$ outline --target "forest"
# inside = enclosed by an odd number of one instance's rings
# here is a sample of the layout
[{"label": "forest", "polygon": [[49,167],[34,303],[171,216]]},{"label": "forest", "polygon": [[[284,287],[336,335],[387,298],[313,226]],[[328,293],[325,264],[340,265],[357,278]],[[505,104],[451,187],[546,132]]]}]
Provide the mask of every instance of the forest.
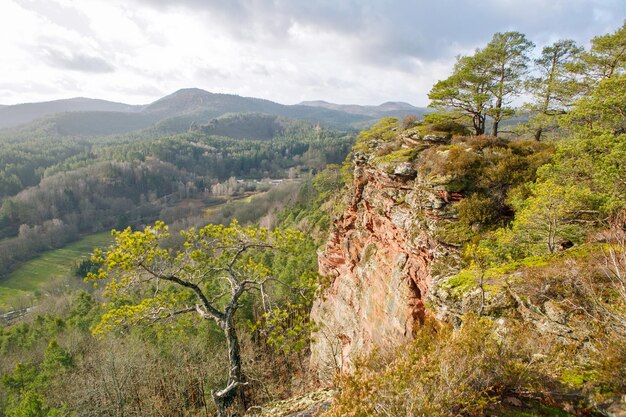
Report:
[{"label": "forest", "polygon": [[[147,130],[138,133],[88,137],[46,136],[27,130],[0,133],[0,279],[28,259],[85,235],[112,229],[112,246],[94,249],[91,257],[76,259],[76,273],[67,286],[39,296],[24,317],[0,325],[0,416],[181,416],[290,415],[263,413],[265,404],[317,390],[320,386],[308,362],[321,325],[310,318],[312,307],[339,278],[319,275],[318,257],[357,193],[367,186],[363,175],[379,175],[418,191],[432,187],[445,197],[450,211],[436,218],[420,204],[399,199],[397,205],[410,208],[428,240],[449,251],[451,257],[430,266],[432,286],[424,300],[428,312],[409,343],[356,358],[350,373],[337,372],[333,380],[334,400],[318,416],[600,416],[621,415],[626,389],[626,27],[626,23],[616,31],[593,38],[588,49],[562,39],[534,53],[534,44],[519,32],[496,33],[487,45],[457,59],[451,75],[434,84],[429,94],[433,111],[421,118],[385,118],[359,133],[258,113],[229,115],[179,134],[165,134]],[[246,191],[251,193],[250,201],[232,199],[209,216],[205,211],[218,197],[243,195]],[[175,210],[192,199],[202,203],[196,211]],[[296,180],[273,188],[260,180]]]},{"label": "forest", "polygon": [[[21,262],[44,250],[61,246],[84,234],[145,224],[168,215],[177,204],[190,199],[198,199],[209,203],[219,189],[218,196],[244,191],[242,186],[227,186],[239,179],[248,181],[250,190],[257,189],[254,180],[304,177],[320,170],[327,164],[340,162],[347,153],[353,140],[352,133],[318,128],[306,122],[247,114],[221,119],[220,124],[230,123],[221,132],[235,137],[217,136],[210,132],[211,126],[172,136],[153,137],[147,132],[143,138],[123,137],[67,138],[9,135],[0,141],[0,154],[3,161],[0,218],[0,275],[5,275]],[[262,124],[272,136],[241,140],[243,132],[258,131]]]}]

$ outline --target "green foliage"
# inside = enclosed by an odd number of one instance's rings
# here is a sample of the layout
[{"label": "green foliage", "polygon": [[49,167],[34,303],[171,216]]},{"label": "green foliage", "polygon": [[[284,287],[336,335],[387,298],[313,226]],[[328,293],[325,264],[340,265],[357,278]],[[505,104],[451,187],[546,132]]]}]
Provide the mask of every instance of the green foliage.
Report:
[{"label": "green foliage", "polygon": [[317,202],[323,202],[328,201],[336,195],[337,191],[341,190],[344,184],[341,173],[341,166],[334,164],[329,165],[321,172],[313,178],[313,185],[317,193]]},{"label": "green foliage", "polygon": [[353,152],[358,152],[369,153],[383,144],[393,142],[397,135],[396,132],[398,128],[398,120],[395,118],[388,117],[382,119],[369,129],[361,131],[357,137],[356,143],[353,148]]},{"label": "green foliage", "polygon": [[613,33],[598,36],[592,39],[590,51],[583,54],[583,64],[582,68],[586,76],[586,81],[591,88],[600,80],[621,74],[626,70],[626,20],[620,29],[619,28]]},{"label": "green foliage", "polygon": [[[306,249],[311,253],[316,253],[317,248],[321,245],[326,238],[331,225],[331,217],[342,213],[344,208],[343,195],[343,189],[345,185],[344,168],[336,165],[329,165],[326,169],[313,178],[311,182],[303,185],[296,201],[290,206],[283,209],[279,215],[279,223],[282,227],[296,229],[311,237],[314,244]],[[316,263],[316,254],[312,262]]]},{"label": "green foliage", "polygon": [[[169,235],[168,226],[159,221],[153,226],[148,226],[142,231],[132,231],[129,227],[123,231],[114,231],[115,245],[105,252],[96,249],[92,260],[104,266],[96,273],[87,275],[90,279],[107,281],[105,295],[113,299],[101,321],[93,330],[95,334],[102,334],[120,326],[134,326],[146,318],[159,319],[173,318],[179,308],[186,309],[195,295],[191,287],[178,284],[177,280],[188,282],[197,282],[198,288],[214,295],[227,291],[229,268],[234,270],[248,281],[261,282],[270,276],[271,272],[263,263],[241,249],[241,244],[252,251],[263,251],[270,248],[285,250],[302,238],[297,232],[277,230],[273,232],[248,226],[244,227],[235,222],[228,226],[210,224],[198,230],[192,229],[180,232],[184,239],[184,248],[173,250],[166,249],[161,244]],[[158,290],[148,287],[138,293],[134,292],[137,285],[151,280]],[[171,276],[177,276],[175,281],[166,280]],[[216,300],[217,306],[226,293]]]},{"label": "green foliage", "polygon": [[526,253],[530,254],[553,253],[559,249],[559,243],[565,241],[579,243],[584,236],[585,231],[574,221],[580,211],[589,206],[594,197],[593,193],[587,188],[579,186],[566,186],[550,181],[536,183],[532,189],[532,196],[524,201],[523,205],[517,212],[512,228],[515,235],[518,239],[518,244],[527,246]]},{"label": "green foliage", "polygon": [[579,92],[581,87],[575,76],[575,63],[583,50],[571,40],[559,40],[551,45],[544,47],[540,57],[535,60],[535,64],[538,74],[529,78],[526,83],[526,87],[533,97],[533,101],[526,106],[533,113],[527,126],[533,133],[536,140],[540,140],[545,132],[555,129],[558,125],[561,117],[571,105],[574,99]]},{"label": "green foliage", "polygon": [[517,32],[494,33],[493,38],[481,53],[485,55],[488,65],[488,75],[490,79],[488,88],[492,96],[493,103],[487,111],[487,115],[491,117],[493,121],[492,135],[498,136],[499,130],[499,122],[514,115],[514,109],[508,106],[513,98],[521,94],[523,87],[523,78],[526,74],[530,50],[534,47],[534,43],[526,39],[524,34]]},{"label": "green foliage", "polygon": [[276,351],[284,354],[299,353],[307,349],[311,341],[311,334],[319,328],[309,317],[311,308],[313,303],[325,288],[321,283],[320,275],[309,271],[305,273],[296,280],[292,280],[290,290],[294,295],[285,298],[282,305],[277,305],[262,315],[256,323],[250,325],[251,331],[263,334],[266,338],[266,343]]},{"label": "green foliage", "polygon": [[585,383],[596,379],[597,377],[594,372],[579,372],[578,370],[570,369],[565,369],[561,375],[561,379],[563,383],[574,388],[579,389],[583,387]]},{"label": "green foliage", "polygon": [[449,78],[437,82],[432,88],[428,95],[431,102],[429,106],[437,108],[443,111],[452,111],[454,115],[459,115],[468,119],[475,135],[481,135],[486,133],[486,120],[488,115],[493,121],[492,134],[498,136],[498,124],[503,120],[512,116],[513,112],[511,108],[507,107],[513,97],[520,94],[523,83],[522,78],[526,70],[529,50],[535,45],[526,39],[524,35],[518,32],[495,33],[493,38],[485,48],[476,50],[473,55],[458,57],[452,74]]},{"label": "green foliage", "polygon": [[534,180],[537,169],[548,161],[553,151],[553,147],[535,142],[514,141],[480,136],[476,137],[455,139],[451,145],[432,147],[423,152],[418,162],[419,171],[432,181],[445,185],[448,192],[461,193],[467,195],[457,206],[461,225],[455,228],[464,227],[465,233],[455,229],[451,235],[467,236],[470,228],[474,228],[475,232],[492,228],[510,219],[512,209],[509,197],[511,191]]},{"label": "green foliage", "polygon": [[75,267],[73,272],[75,276],[81,278],[85,278],[89,272],[93,273],[97,272],[100,266],[89,259],[83,259]]},{"label": "green foliage", "polygon": [[[306,345],[312,324],[308,322],[308,313],[319,286],[319,277],[311,272],[315,267],[314,250],[299,232],[287,230],[269,230],[241,226],[235,221],[228,227],[221,225],[208,225],[198,230],[192,229],[181,232],[184,239],[184,249],[170,250],[161,247],[160,242],[169,237],[168,228],[163,222],[157,222],[154,226],[134,232],[129,229],[115,233],[116,244],[105,253],[96,251],[93,260],[104,265],[98,273],[89,275],[91,279],[107,279],[105,295],[113,299],[100,322],[93,330],[94,334],[104,334],[118,327],[135,326],[147,318],[158,319],[173,318],[179,310],[185,310],[195,295],[191,285],[181,287],[179,282],[195,282],[198,288],[210,296],[216,295],[214,308],[221,309],[232,278],[225,277],[234,271],[242,282],[258,285],[261,291],[261,303],[267,312],[261,317],[270,333],[268,342],[286,351],[293,349],[300,350]],[[137,293],[129,291],[145,279],[153,279],[160,289]],[[280,293],[285,291],[297,296],[283,296],[280,303]],[[267,253],[267,249],[275,249],[277,253]],[[268,279],[276,282],[273,286]],[[259,329],[260,323],[253,327]]]},{"label": "green foliage", "polygon": [[79,291],[72,301],[71,308],[67,316],[67,321],[70,326],[84,331],[88,330],[88,328],[99,320],[100,316],[100,306],[92,295],[84,291]]},{"label": "green foliage", "polygon": [[617,134],[626,132],[626,74],[616,74],[611,77],[602,79],[594,90],[577,101],[571,111],[566,114],[562,119],[562,124],[580,134],[588,137],[589,136],[601,134]]},{"label": "green foliage", "polygon": [[391,170],[399,164],[403,162],[411,162],[416,159],[419,154],[420,150],[419,148],[410,148],[406,149],[402,149],[396,150],[386,154],[376,157],[372,162],[378,165],[385,166]]},{"label": "green foliage", "polygon": [[66,327],[66,323],[62,318],[49,315],[39,315],[30,323],[21,323],[7,329],[0,327],[0,352],[4,354],[23,349],[28,349],[36,345],[42,339],[50,339],[55,337],[63,331]]},{"label": "green foliage", "polygon": [[2,375],[2,384],[8,391],[8,402],[5,412],[8,417],[48,417],[66,415],[70,414],[64,405],[59,408],[51,407],[46,400],[45,394],[50,387],[51,380],[72,367],[73,362],[72,357],[52,339],[45,352],[43,363],[38,368],[29,364],[17,363],[12,373]]},{"label": "green foliage", "polygon": [[623,135],[619,136],[605,134],[586,139],[581,139],[559,142],[552,162],[539,168],[537,182],[525,186],[528,194],[520,198],[510,199],[516,212],[511,231],[502,230],[498,238],[503,246],[510,247],[509,255],[517,258],[530,255],[555,252],[560,249],[559,244],[568,241],[579,243],[585,239],[592,228],[601,226],[604,220],[623,206],[623,202],[626,195],[625,172],[623,168],[623,161],[626,156],[626,143]]},{"label": "green foliage", "polygon": [[444,285],[443,284],[444,288],[448,288],[454,290],[458,294],[464,294],[468,291],[476,287],[476,277],[473,271],[469,270],[463,270],[457,274],[447,279]]},{"label": "green foliage", "polygon": [[452,75],[446,79],[438,82],[433,86],[428,95],[431,102],[429,106],[445,111],[451,109],[461,115],[468,118],[475,134],[480,135],[485,133],[486,113],[490,104],[488,68],[489,64],[484,57],[478,50],[473,56],[459,57],[454,67]]},{"label": "green foliage", "polygon": [[626,135],[613,136],[615,135],[604,134],[596,137],[586,139],[566,141],[559,143],[553,163],[542,167],[539,173],[540,180],[547,179],[565,185],[587,187],[595,194],[594,199],[596,206],[589,209],[601,210],[599,214],[605,218],[612,212],[622,207],[626,185],[624,181],[625,173],[622,163],[626,155]]}]

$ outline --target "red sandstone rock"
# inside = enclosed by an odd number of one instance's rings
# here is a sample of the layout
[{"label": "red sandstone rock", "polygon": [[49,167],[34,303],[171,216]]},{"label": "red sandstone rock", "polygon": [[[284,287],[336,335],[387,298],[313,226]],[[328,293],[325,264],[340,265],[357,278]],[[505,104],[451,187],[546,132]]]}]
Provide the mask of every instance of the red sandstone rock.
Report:
[{"label": "red sandstone rock", "polygon": [[410,340],[416,327],[423,321],[425,313],[424,298],[430,286],[432,260],[449,253],[431,236],[437,224],[451,217],[449,202],[459,199],[457,195],[452,196],[437,186],[426,184],[419,178],[413,179],[388,174],[361,160],[356,167],[350,202],[341,217],[336,220],[325,250],[319,256],[319,270],[321,274],[335,277],[331,285],[313,307],[312,318],[322,329],[313,336],[311,366],[316,369],[321,380],[327,380],[334,372],[349,370],[354,356],[368,353],[375,347],[384,349]]}]

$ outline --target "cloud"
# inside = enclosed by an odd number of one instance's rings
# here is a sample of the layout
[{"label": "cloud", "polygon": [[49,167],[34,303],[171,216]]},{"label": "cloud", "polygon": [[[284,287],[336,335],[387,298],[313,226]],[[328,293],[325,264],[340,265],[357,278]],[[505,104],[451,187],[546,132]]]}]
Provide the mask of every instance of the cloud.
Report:
[{"label": "cloud", "polygon": [[115,71],[115,67],[103,59],[103,58],[78,52],[66,51],[52,47],[44,47],[42,50],[42,54],[46,62],[55,67],[75,71],[90,73],[106,73]]},{"label": "cloud", "polygon": [[[36,80],[58,86],[64,83],[69,86],[65,93],[138,103],[154,101],[159,94],[185,87],[197,87],[212,91],[261,97],[285,103],[314,99],[348,103],[372,104],[392,100],[400,100],[422,105],[427,104],[427,93],[434,82],[448,76],[457,55],[469,53],[487,43],[495,32],[513,30],[521,31],[537,44],[537,52],[544,45],[561,38],[572,38],[581,43],[620,27],[626,14],[626,3],[622,0],[478,0],[318,0],[296,1],[259,0],[82,0],[6,0],[0,19],[0,48],[7,64],[0,66],[0,80],[18,86]],[[0,103],[21,95],[16,90],[9,95],[6,88],[0,92]],[[54,98],[42,90],[41,98]],[[35,91],[28,93],[28,99],[36,98]]]},{"label": "cloud", "polygon": [[377,0],[352,0],[340,1],[318,0],[277,2],[273,0],[235,0],[227,2],[215,0],[140,0],[159,9],[183,7],[196,13],[204,13],[223,29],[252,42],[266,41],[269,37],[278,42],[288,42],[291,36],[290,31],[296,25],[312,27],[321,32],[328,32],[357,38],[360,48],[369,50],[369,54],[361,53],[363,57],[381,56],[385,57],[444,58],[460,47],[469,50],[489,40],[491,34],[498,31],[515,30],[525,32],[530,36],[555,32],[574,37],[587,37],[587,33],[581,34],[581,29],[602,33],[610,16],[613,23],[619,23],[619,16],[626,16],[626,3],[620,0],[477,0],[471,2],[463,0],[409,0],[399,1]]},{"label": "cloud", "polygon": [[73,30],[83,36],[92,35],[93,32],[89,25],[89,18],[87,14],[71,6],[55,0],[19,0],[18,2],[24,10],[28,10],[44,18],[49,22],[55,25]]}]

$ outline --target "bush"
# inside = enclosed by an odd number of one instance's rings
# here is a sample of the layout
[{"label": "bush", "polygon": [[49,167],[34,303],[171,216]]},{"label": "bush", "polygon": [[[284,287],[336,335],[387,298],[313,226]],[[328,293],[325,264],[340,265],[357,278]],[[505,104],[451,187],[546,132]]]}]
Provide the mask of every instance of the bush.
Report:
[{"label": "bush", "polygon": [[476,224],[481,226],[484,225],[493,224],[500,216],[501,206],[492,197],[479,194],[473,194],[462,200],[457,207],[459,220],[461,223],[467,226],[472,226]]}]

